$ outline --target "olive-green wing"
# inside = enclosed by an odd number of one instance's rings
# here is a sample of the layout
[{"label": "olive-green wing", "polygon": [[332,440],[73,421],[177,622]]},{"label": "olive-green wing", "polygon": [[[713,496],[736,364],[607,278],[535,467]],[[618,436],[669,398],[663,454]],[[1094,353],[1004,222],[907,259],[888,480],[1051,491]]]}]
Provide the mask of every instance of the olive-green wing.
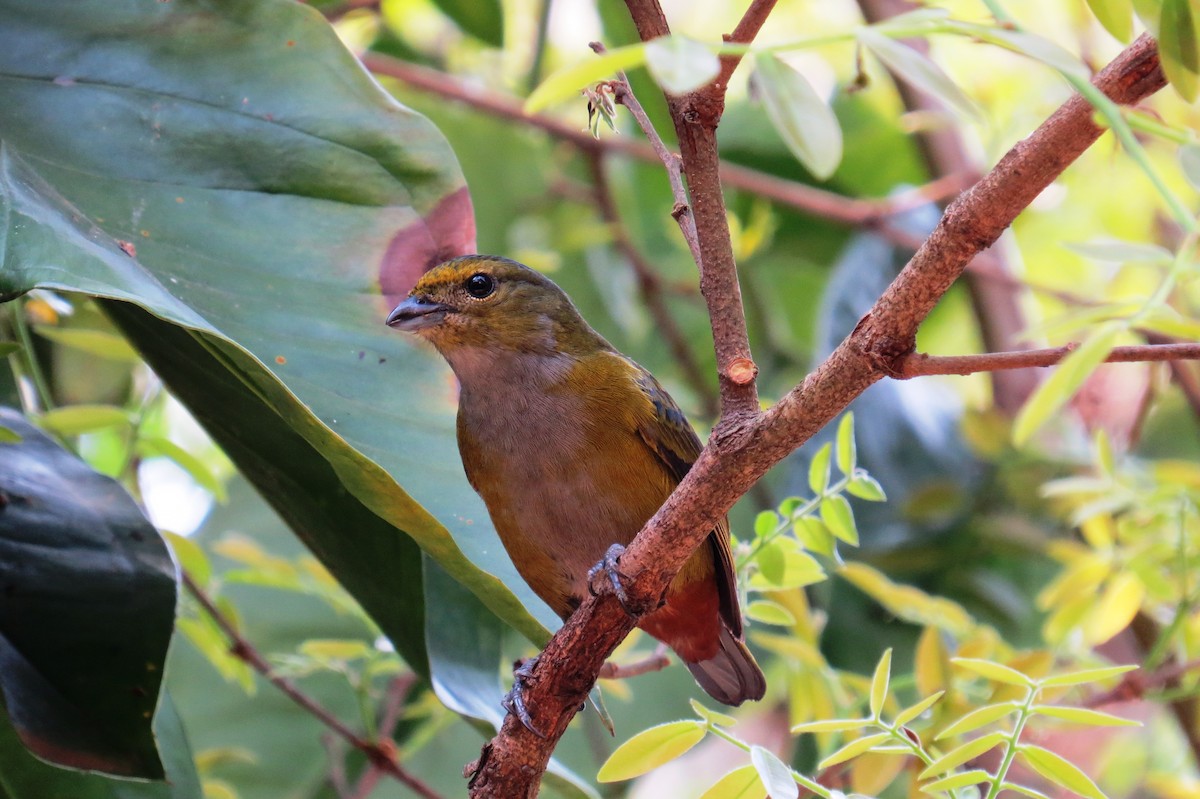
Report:
[{"label": "olive-green wing", "polygon": [[[639,426],[638,433],[678,483],[682,480],[701,452],[702,445],[696,433],[673,399],[648,371],[631,362],[637,373],[637,381],[653,407],[654,414],[650,421]],[[727,518],[721,518],[707,540],[713,550],[721,613],[733,636],[741,638],[743,626],[738,601],[734,566]]]}]

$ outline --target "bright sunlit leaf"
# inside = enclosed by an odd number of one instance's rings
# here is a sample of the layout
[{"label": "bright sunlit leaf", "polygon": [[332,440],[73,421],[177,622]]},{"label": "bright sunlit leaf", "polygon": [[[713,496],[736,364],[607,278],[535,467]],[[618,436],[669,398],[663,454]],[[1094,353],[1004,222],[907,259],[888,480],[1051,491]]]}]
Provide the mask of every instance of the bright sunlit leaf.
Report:
[{"label": "bright sunlit leaf", "polygon": [[613,782],[631,779],[646,773],[684,754],[703,739],[707,731],[704,723],[697,721],[676,721],[652,727],[635,735],[617,748],[599,770],[596,778],[601,782]]},{"label": "bright sunlit leaf", "polygon": [[647,68],[657,84],[666,92],[677,95],[695,90],[711,82],[720,72],[720,62],[718,56],[707,46],[682,36],[670,35],[649,41],[645,46],[645,56]]},{"label": "bright sunlit leaf", "polygon": [[840,124],[832,110],[800,73],[770,53],[761,53],[755,56],[755,81],[772,123],[791,152],[820,181],[829,178],[837,168],[842,158],[842,134]]}]

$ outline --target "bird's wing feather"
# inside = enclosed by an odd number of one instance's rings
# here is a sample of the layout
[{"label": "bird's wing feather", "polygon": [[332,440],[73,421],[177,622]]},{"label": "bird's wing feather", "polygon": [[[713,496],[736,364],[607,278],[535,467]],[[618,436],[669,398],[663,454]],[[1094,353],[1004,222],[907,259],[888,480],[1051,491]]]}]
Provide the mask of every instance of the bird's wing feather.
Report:
[{"label": "bird's wing feather", "polygon": [[[702,445],[693,428],[675,402],[650,373],[633,363],[637,375],[636,380],[653,407],[653,417],[638,426],[638,432],[643,440],[678,483],[682,480],[701,452]],[[727,518],[721,518],[707,540],[713,551],[722,618],[736,638],[742,635],[742,619],[738,604],[735,573]]]}]

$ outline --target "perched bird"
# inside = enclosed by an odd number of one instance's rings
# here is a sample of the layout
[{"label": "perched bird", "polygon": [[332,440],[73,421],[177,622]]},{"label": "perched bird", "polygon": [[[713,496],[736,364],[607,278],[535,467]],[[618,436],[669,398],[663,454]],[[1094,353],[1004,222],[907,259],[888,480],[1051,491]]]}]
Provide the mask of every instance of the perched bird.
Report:
[{"label": "perched bird", "polygon": [[[445,262],[426,273],[386,320],[388,325],[430,341],[448,362],[460,382],[457,438],[467,477],[486,504],[498,535],[523,579],[564,620],[577,608],[589,590],[589,571],[614,544],[628,544],[679,483],[701,451],[701,443],[677,405],[650,373],[617,351],[585,322],[567,295],[547,277],[510,259],[472,254]],[[689,559],[668,589],[664,605],[641,618],[638,626],[675,650],[710,697],[731,706],[764,696],[765,678],[744,643],[727,522],[723,520]]]}]

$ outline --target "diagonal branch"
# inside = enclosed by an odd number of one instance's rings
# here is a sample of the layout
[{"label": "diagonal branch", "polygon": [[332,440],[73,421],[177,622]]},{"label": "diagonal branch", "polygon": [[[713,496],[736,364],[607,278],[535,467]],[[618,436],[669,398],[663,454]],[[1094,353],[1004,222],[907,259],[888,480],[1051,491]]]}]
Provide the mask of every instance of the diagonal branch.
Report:
[{"label": "diagonal branch", "polygon": [[[921,376],[938,375],[967,375],[975,373],[1050,366],[1058,364],[1079,345],[1069,344],[1055,348],[955,356],[933,356],[921,353],[912,353],[898,361],[896,371],[887,376],[898,379],[908,379]],[[1158,362],[1200,359],[1200,343],[1173,343],[1114,347],[1104,363]]]},{"label": "diagonal branch", "polygon": [[[917,328],[975,255],[992,244],[1030,202],[1101,135],[1090,104],[1076,95],[1027,138],[1017,144],[981,182],[949,207],[934,232],[867,315],[821,366],[766,413],[728,414],[741,406],[732,402],[688,476],[625,551],[621,561],[631,608],[654,608],[678,569],[719,518],[768,470],[829,422],[866,388],[894,370],[913,350]],[[470,785],[473,797],[525,797],[534,795],[552,750],[585,698],[605,660],[637,622],[610,593],[587,599],[551,640],[526,681],[525,699],[535,725],[545,736],[535,735],[510,714],[498,735],[484,748]],[[1165,86],[1154,40],[1145,34],[1116,58],[1094,81],[1116,103],[1131,104]],[[694,201],[707,191],[719,191],[719,184],[691,182]],[[730,322],[715,315],[728,313],[727,304],[714,303],[714,325]],[[713,224],[709,217],[697,214],[698,227]],[[740,306],[731,312],[740,319]]]}]

